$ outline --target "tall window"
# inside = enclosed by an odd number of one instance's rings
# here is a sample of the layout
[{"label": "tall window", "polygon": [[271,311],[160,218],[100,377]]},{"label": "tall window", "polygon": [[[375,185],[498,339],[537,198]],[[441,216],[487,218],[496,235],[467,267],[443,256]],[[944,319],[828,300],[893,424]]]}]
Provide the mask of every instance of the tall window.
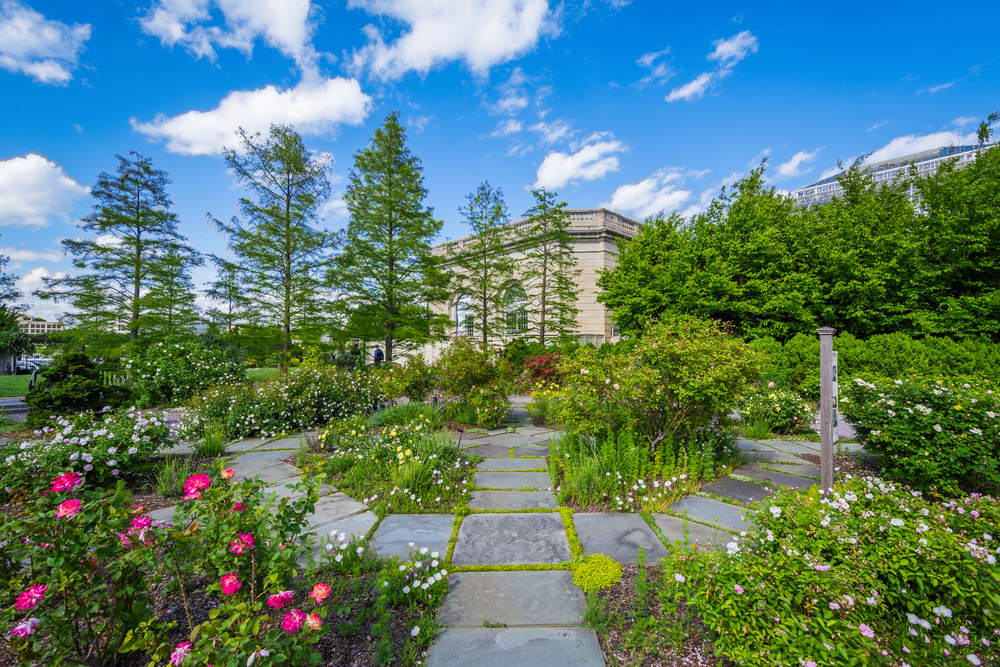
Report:
[{"label": "tall window", "polygon": [[505,299],[505,310],[506,330],[508,336],[514,336],[526,333],[528,328],[527,315],[527,294],[521,285],[513,285],[507,292]]},{"label": "tall window", "polygon": [[456,304],[455,335],[471,337],[474,335],[474,326],[475,320],[473,311],[471,307],[471,299],[467,295],[463,295],[458,298]]}]

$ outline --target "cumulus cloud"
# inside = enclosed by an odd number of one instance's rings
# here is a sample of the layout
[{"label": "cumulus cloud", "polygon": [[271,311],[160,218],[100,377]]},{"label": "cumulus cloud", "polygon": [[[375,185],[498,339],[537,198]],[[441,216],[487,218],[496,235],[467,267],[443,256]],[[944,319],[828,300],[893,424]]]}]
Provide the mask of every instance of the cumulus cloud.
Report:
[{"label": "cumulus cloud", "polygon": [[[844,170],[836,166],[835,166],[825,169],[820,175],[819,180],[822,180],[840,173]],[[853,162],[853,159],[844,163],[847,164]]]},{"label": "cumulus cloud", "polygon": [[89,194],[89,189],[65,173],[61,166],[39,154],[30,153],[23,156],[19,156],[0,161],[0,210],[0,227],[13,226],[43,227],[48,225],[51,218],[59,218],[68,222],[77,202]]},{"label": "cumulus cloud", "polygon": [[65,257],[63,253],[55,251],[40,251],[7,246],[5,247],[0,247],[0,256],[5,256],[14,262],[35,261],[41,261],[58,262],[62,261]]},{"label": "cumulus cloud", "polygon": [[328,217],[336,219],[345,219],[349,217],[349,209],[341,194],[327,200],[319,209],[319,214],[324,217]]},{"label": "cumulus cloud", "polygon": [[536,173],[536,180],[533,187],[557,190],[567,185],[584,181],[592,181],[603,178],[609,173],[620,170],[620,162],[615,154],[627,150],[627,146],[608,134],[595,134],[573,149],[574,153],[554,152],[547,154]]},{"label": "cumulus cloud", "polygon": [[954,132],[939,132],[925,135],[907,135],[895,138],[886,145],[876,150],[866,159],[866,163],[871,164],[927,150],[956,145],[970,145],[979,143],[976,133],[963,134]]},{"label": "cumulus cloud", "polygon": [[658,170],[648,177],[637,182],[626,184],[616,187],[609,200],[601,205],[616,211],[631,213],[641,218],[653,216],[662,211],[668,214],[679,209],[692,196],[692,190],[682,188],[685,181],[683,169],[675,167],[666,167]]},{"label": "cumulus cloud", "polygon": [[[309,0],[156,0],[147,14],[139,20],[143,32],[159,38],[164,46],[179,45],[200,58],[204,57],[214,62],[217,56],[215,48],[234,48],[250,57],[256,40],[262,36],[266,43],[294,60],[305,70],[311,70],[315,67],[316,54],[311,42],[315,25],[311,18],[316,13]],[[208,25],[212,20],[211,11],[214,7],[224,16],[224,26]]]},{"label": "cumulus cloud", "polygon": [[550,123],[542,121],[530,127],[531,130],[539,135],[540,141],[544,144],[552,144],[564,139],[568,139],[574,133],[569,122],[561,119],[558,119]]},{"label": "cumulus cloud", "polygon": [[49,320],[53,320],[59,315],[67,311],[66,304],[58,304],[51,300],[44,301],[32,295],[32,291],[44,288],[44,278],[60,279],[69,275],[64,271],[53,271],[43,264],[32,268],[22,275],[16,284],[18,290],[25,295],[23,302],[27,307],[27,312],[32,316],[42,317]]},{"label": "cumulus cloud", "polygon": [[272,124],[291,124],[304,135],[326,135],[334,132],[338,124],[361,124],[370,112],[372,99],[362,91],[357,80],[338,77],[317,82],[302,82],[293,88],[282,90],[272,85],[252,91],[234,91],[228,94],[215,109],[207,111],[192,110],[172,117],[157,115],[152,122],[142,123],[133,118],[129,120],[135,130],[153,139],[165,140],[167,149],[172,152],[185,155],[210,155],[219,153],[224,146],[235,146],[234,133],[240,126],[252,132],[266,133]]},{"label": "cumulus cloud", "polygon": [[407,125],[417,134],[422,133],[431,119],[431,117],[425,116],[419,116],[415,117],[407,118]]},{"label": "cumulus cloud", "polygon": [[519,134],[523,129],[523,124],[518,120],[509,118],[503,121],[499,122],[496,128],[489,136],[496,138],[509,136]]},{"label": "cumulus cloud", "polygon": [[802,176],[811,172],[813,167],[807,167],[808,164],[814,161],[821,149],[818,148],[812,152],[804,151],[800,151],[794,154],[791,159],[779,165],[776,170],[776,178],[781,179],[787,179]]},{"label": "cumulus cloud", "polygon": [[65,85],[72,79],[72,71],[77,66],[80,52],[84,49],[84,44],[91,36],[92,28],[90,24],[75,24],[71,26],[57,21],[49,20],[27,5],[13,0],[3,0],[0,4],[0,67],[15,73],[25,73],[41,83]]},{"label": "cumulus cloud", "polygon": [[717,62],[717,70],[703,73],[691,81],[673,89],[665,98],[667,102],[683,101],[690,101],[701,98],[713,84],[731,74],[735,65],[752,53],[757,53],[759,45],[758,39],[749,31],[744,30],[730,38],[713,41],[714,50],[707,55],[707,60]]},{"label": "cumulus cloud", "polygon": [[390,18],[408,26],[396,40],[387,45],[379,28],[371,24],[362,29],[369,41],[365,46],[352,52],[352,64],[357,71],[364,70],[383,80],[397,79],[411,71],[425,74],[433,68],[454,61],[463,61],[476,75],[485,76],[491,67],[509,61],[534,49],[542,35],[558,35],[559,28],[546,0],[349,0],[348,7],[366,10],[371,15]]},{"label": "cumulus cloud", "polygon": [[653,85],[661,85],[675,74],[669,63],[665,61],[665,57],[670,53],[670,48],[668,47],[662,51],[646,53],[635,62],[642,67],[651,71],[636,84],[640,89],[646,86]]}]

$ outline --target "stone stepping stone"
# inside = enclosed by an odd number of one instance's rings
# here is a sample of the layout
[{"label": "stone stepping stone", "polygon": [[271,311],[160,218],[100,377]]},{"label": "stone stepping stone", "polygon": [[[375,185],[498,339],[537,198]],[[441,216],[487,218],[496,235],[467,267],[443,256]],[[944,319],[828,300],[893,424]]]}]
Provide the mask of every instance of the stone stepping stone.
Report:
[{"label": "stone stepping stone", "polygon": [[451,536],[453,531],[454,515],[448,514],[390,514],[382,520],[371,539],[377,554],[381,556],[395,555],[403,560],[408,560],[411,552],[410,542],[414,543],[416,549],[426,547],[431,551],[437,551],[442,559],[447,553]]},{"label": "stone stepping stone", "polygon": [[539,438],[529,435],[503,433],[498,435],[493,435],[477,439],[475,444],[479,445],[488,444],[511,448],[540,443]]},{"label": "stone stepping stone", "polygon": [[756,483],[737,480],[727,477],[723,477],[702,486],[701,491],[728,498],[744,504],[759,502],[774,494],[773,490]]},{"label": "stone stepping stone", "polygon": [[725,550],[725,544],[733,541],[734,537],[727,532],[701,524],[664,514],[652,514],[655,523],[662,533],[665,539],[671,544],[688,542],[695,543],[701,548],[709,548],[717,550]]},{"label": "stone stepping stone", "polygon": [[744,508],[729,504],[713,499],[696,496],[688,496],[672,504],[670,509],[695,521],[716,526],[725,530],[738,533],[744,530],[749,530],[754,524],[748,517],[746,521],[742,519],[753,514]]},{"label": "stone stepping stone", "polygon": [[569,545],[562,518],[558,513],[526,513],[522,514],[475,514],[467,516],[461,524],[452,559],[452,566],[469,565],[557,564],[570,558]]},{"label": "stone stepping stone", "polygon": [[262,481],[268,484],[282,482],[291,478],[300,478],[301,474],[295,467],[277,460],[264,460],[262,461],[254,461],[238,464],[235,472],[234,481],[240,481],[250,479],[259,476]]},{"label": "stone stepping stone", "polygon": [[267,442],[265,438],[251,438],[233,443],[227,446],[227,451],[234,452],[243,452],[251,450],[263,445]]},{"label": "stone stepping stone", "polygon": [[554,433],[552,430],[544,427],[528,426],[518,427],[516,431],[520,434],[524,434],[534,436],[544,436],[548,437]]},{"label": "stone stepping stone", "polygon": [[773,450],[765,451],[755,451],[757,450],[742,453],[753,462],[765,462],[769,464],[793,464],[808,463],[803,459],[799,458],[794,455]]},{"label": "stone stepping stone", "polygon": [[365,512],[367,508],[360,502],[340,492],[320,497],[316,503],[314,512],[308,519],[310,526],[319,526]]},{"label": "stone stepping stone", "polygon": [[807,489],[817,484],[815,480],[783,473],[770,471],[754,466],[745,465],[736,469],[734,473],[746,476],[752,479],[759,480],[775,487],[788,487],[796,489]]},{"label": "stone stepping stone", "polygon": [[[820,478],[820,470],[819,466],[803,462],[803,464],[785,464],[781,463],[765,462],[766,466],[777,471],[792,475],[815,478]],[[754,467],[762,467],[759,463]]]},{"label": "stone stepping stone", "polygon": [[532,444],[530,445],[520,446],[513,450],[513,457],[548,457],[550,454],[550,450],[547,444]]},{"label": "stone stepping stone", "polygon": [[814,443],[806,441],[796,442],[780,440],[766,440],[761,443],[775,450],[793,454],[820,454],[820,443]]},{"label": "stone stepping stone", "polygon": [[620,563],[627,564],[636,564],[638,560],[638,551],[642,547],[645,565],[655,565],[668,554],[665,547],[640,515],[627,513],[574,513],[573,518],[574,526],[585,554],[602,554]]},{"label": "stone stepping stone", "polygon": [[450,628],[445,630],[429,649],[426,664],[430,667],[508,667],[604,667],[605,663],[596,634],[593,630],[576,627],[550,628],[525,627],[501,629],[481,628]]},{"label": "stone stepping stone", "polygon": [[449,575],[449,591],[438,611],[437,623],[449,627],[465,627],[484,628],[484,621],[493,624],[503,624],[507,627],[526,626],[565,626],[580,625],[586,596],[584,592],[573,584],[573,573],[566,571],[540,571],[536,572],[460,572]]},{"label": "stone stepping stone", "polygon": [[168,524],[171,524],[177,509],[177,505],[172,505],[167,507],[149,512],[149,516],[155,521],[162,521]]},{"label": "stone stepping stone", "polygon": [[[301,492],[287,487],[301,482],[301,477],[296,477],[290,479],[282,480],[271,485],[265,490],[265,494],[268,498],[271,494],[275,494],[277,502],[285,498],[295,499],[305,495]],[[319,486],[318,492],[320,499],[336,491],[332,486],[324,483]]]},{"label": "stone stepping stone", "polygon": [[303,436],[294,436],[273,441],[266,443],[266,448],[278,450],[282,449],[291,450],[298,450],[303,443]]},{"label": "stone stepping stone", "polygon": [[498,471],[523,471],[539,469],[547,469],[547,459],[536,458],[506,459],[498,459],[494,458],[483,461],[477,467],[477,471],[483,472]]},{"label": "stone stepping stone", "polygon": [[361,513],[321,524],[313,523],[304,530],[303,534],[313,534],[320,538],[325,538],[329,541],[335,540],[330,536],[331,532],[344,533],[347,541],[357,538],[363,538],[377,522],[377,515],[370,511]]},{"label": "stone stepping stone", "polygon": [[467,454],[476,454],[485,458],[509,458],[511,450],[505,447],[501,447],[496,445],[490,445],[471,446],[462,448],[463,452]]},{"label": "stone stepping stone", "polygon": [[510,472],[477,472],[474,477],[474,486],[495,489],[548,489],[551,485],[551,479],[548,473]]},{"label": "stone stepping stone", "polygon": [[556,509],[558,505],[556,497],[551,491],[473,491],[467,507],[476,510],[499,510],[510,511],[541,508],[542,509]]},{"label": "stone stepping stone", "polygon": [[254,451],[252,450],[247,453],[242,453],[226,461],[226,465],[230,466],[245,465],[252,462],[267,462],[280,463],[282,459],[289,457],[289,451]]}]

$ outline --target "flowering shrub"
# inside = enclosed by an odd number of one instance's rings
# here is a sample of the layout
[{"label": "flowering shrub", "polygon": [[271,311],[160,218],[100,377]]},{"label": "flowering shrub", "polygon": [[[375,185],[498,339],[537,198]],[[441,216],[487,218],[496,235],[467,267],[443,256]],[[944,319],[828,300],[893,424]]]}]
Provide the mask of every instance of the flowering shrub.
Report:
[{"label": "flowering shrub", "polygon": [[25,425],[31,428],[41,428],[47,425],[52,415],[60,416],[88,411],[99,411],[106,407],[117,408],[129,400],[130,392],[126,387],[114,386],[105,386],[102,373],[90,358],[81,353],[66,353],[56,357],[52,365],[42,370],[40,381],[30,390],[25,398],[30,407]]},{"label": "flowering shrub", "polygon": [[247,378],[245,366],[228,350],[218,347],[208,347],[197,341],[186,338],[153,344],[129,356],[124,363],[136,400],[146,406],[178,404],[188,400],[196,393],[217,385],[227,385],[245,383]]},{"label": "flowering shrub", "polygon": [[472,389],[478,386],[494,384],[498,386],[509,386],[513,377],[508,362],[501,356],[499,348],[474,342],[466,337],[451,338],[436,365],[441,377],[441,387],[445,395],[459,399],[464,399]]},{"label": "flowering shrub", "polygon": [[252,386],[244,385],[215,387],[195,396],[186,406],[187,413],[182,423],[182,431],[187,437],[201,434],[208,424],[215,423],[223,427],[230,438],[260,436],[269,437],[307,429],[331,421],[370,411],[383,397],[379,380],[373,373],[347,372],[327,367],[306,367],[291,370],[272,379]]},{"label": "flowering shrub", "polygon": [[1000,505],[994,497],[974,495],[950,502],[932,503],[917,492],[874,478],[849,478],[825,498],[815,489],[809,493],[786,492],[775,497],[755,515],[756,528],[721,554],[692,553],[676,558],[666,580],[673,594],[685,599],[714,633],[719,652],[737,663],[760,666],[838,664],[912,665],[977,664],[1000,655],[1000,569],[997,564]]},{"label": "flowering shrub", "polygon": [[744,422],[753,423],[766,422],[774,433],[783,434],[792,434],[806,429],[816,417],[815,411],[793,391],[773,387],[773,382],[766,386],[756,386],[745,393],[739,400],[739,411]]},{"label": "flowering shrub", "polygon": [[497,380],[484,385],[479,385],[473,388],[467,395],[467,401],[476,411],[476,425],[494,428],[503,422],[511,403],[508,393],[509,388]]},{"label": "flowering shrub", "polygon": [[110,485],[137,464],[146,460],[161,449],[172,444],[174,434],[164,421],[156,416],[145,416],[133,407],[125,410],[50,419],[49,425],[35,431],[35,437],[22,442],[8,444],[8,454],[0,471],[0,484],[9,494],[40,475],[47,476],[63,469],[85,474],[92,484]]},{"label": "flowering shrub", "polygon": [[867,450],[880,455],[881,464],[886,472],[922,489],[953,493],[961,486],[995,486],[1000,484],[1000,398],[989,381],[936,380],[914,377],[878,385],[856,379],[845,388],[845,397],[841,399],[841,408]]},{"label": "flowering shrub", "polygon": [[435,385],[434,368],[425,362],[422,355],[418,354],[410,358],[405,365],[386,364],[376,371],[382,380],[383,393],[390,399],[394,399],[400,396],[405,396],[411,401],[421,402],[427,399]]},{"label": "flowering shrub", "polygon": [[562,354],[558,351],[527,357],[524,361],[524,380],[529,388],[540,382],[549,385],[559,386],[563,379],[563,375],[559,368],[562,360]]}]

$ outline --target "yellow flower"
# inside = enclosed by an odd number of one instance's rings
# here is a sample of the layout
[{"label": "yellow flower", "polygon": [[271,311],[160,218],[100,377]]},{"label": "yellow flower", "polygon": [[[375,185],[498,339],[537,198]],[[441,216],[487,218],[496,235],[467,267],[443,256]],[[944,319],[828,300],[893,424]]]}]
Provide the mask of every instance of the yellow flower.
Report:
[{"label": "yellow flower", "polygon": [[961,410],[962,408],[962,406],[960,405],[955,405],[954,408],[956,410]]},{"label": "yellow flower", "polygon": [[400,452],[397,456],[397,457],[401,462],[404,458],[404,455],[401,453]]},{"label": "yellow flower", "polygon": [[397,452],[401,452],[402,451],[402,447],[400,446],[398,447],[397,448]]},{"label": "yellow flower", "polygon": [[408,456],[412,456],[412,451],[409,449],[408,448],[405,452],[405,455]]}]

